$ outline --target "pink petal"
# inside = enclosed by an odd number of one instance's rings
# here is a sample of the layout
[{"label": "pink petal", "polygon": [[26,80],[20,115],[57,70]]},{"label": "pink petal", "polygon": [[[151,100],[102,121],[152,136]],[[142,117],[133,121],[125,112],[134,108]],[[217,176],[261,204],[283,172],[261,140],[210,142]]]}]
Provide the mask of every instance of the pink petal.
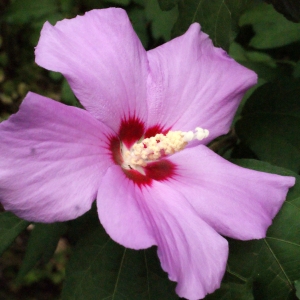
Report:
[{"label": "pink petal", "polygon": [[199,216],[218,232],[223,235],[243,240],[253,239],[257,239],[265,237],[267,228],[271,225],[272,220],[282,206],[289,188],[295,184],[295,178],[291,177],[265,173],[242,168],[231,163],[216,154],[205,146],[200,145],[196,147],[186,149],[172,156],[170,159],[177,167],[177,176],[166,182],[169,187],[182,192],[197,212]]},{"label": "pink petal", "polygon": [[89,210],[97,192],[102,177],[107,168],[113,163],[107,148],[107,135],[111,134],[111,130],[92,117],[89,113],[81,109],[70,107],[30,92],[22,103],[19,112],[0,124],[0,200],[6,209],[13,212],[20,217],[31,221],[46,222],[62,221],[76,218]]},{"label": "pink petal", "polygon": [[199,23],[191,25],[188,31],[183,35],[155,49],[148,52],[151,76],[149,80],[149,105],[150,115],[148,121],[148,127],[158,124],[165,128],[172,128],[172,130],[194,130],[197,126],[210,130],[210,136],[204,140],[206,144],[217,136],[228,133],[235,112],[245,91],[256,83],[257,77],[254,72],[245,68],[234,61],[221,48],[215,48],[207,35],[200,31]]},{"label": "pink petal", "polygon": [[184,194],[168,187],[165,183],[158,182],[154,182],[152,187],[143,189],[142,194],[148,207],[148,214],[156,239],[158,247],[158,255],[160,259],[162,267],[169,275],[169,279],[178,282],[176,289],[177,294],[182,297],[192,300],[200,299],[204,298],[207,293],[211,293],[220,287],[221,280],[225,271],[228,253],[228,245],[226,240],[218,234],[198,216],[196,211],[189,203]]},{"label": "pink petal", "polygon": [[95,10],[88,12],[83,16],[78,16],[74,19],[60,21],[55,26],[45,23],[35,52],[37,64],[50,70],[61,72],[68,80],[73,91],[85,108],[98,119],[108,125],[117,132],[122,118],[129,117],[130,112],[142,119],[146,119],[147,112],[146,95],[146,85],[148,64],[146,52],[133,29],[125,11],[118,8],[108,8],[110,9]]},{"label": "pink petal", "polygon": [[115,165],[108,170],[103,179],[100,186],[97,197],[97,205],[99,217],[100,220],[107,233],[117,242],[128,248],[138,249],[142,249],[150,247],[155,244],[152,232],[149,226],[148,218],[143,214],[143,198],[139,198],[140,192],[139,187],[131,180],[127,178],[119,166]]},{"label": "pink petal", "polygon": [[129,248],[140,249],[148,247],[154,244],[158,245],[158,253],[163,269],[168,272],[170,279],[178,282],[176,290],[179,296],[194,300],[204,297],[218,288],[225,270],[228,251],[227,241],[219,235],[199,217],[193,208],[182,194],[171,189],[163,183],[153,181],[151,186],[139,186],[125,176],[117,165],[108,170],[101,184],[97,199],[99,218],[104,227],[113,240]]}]

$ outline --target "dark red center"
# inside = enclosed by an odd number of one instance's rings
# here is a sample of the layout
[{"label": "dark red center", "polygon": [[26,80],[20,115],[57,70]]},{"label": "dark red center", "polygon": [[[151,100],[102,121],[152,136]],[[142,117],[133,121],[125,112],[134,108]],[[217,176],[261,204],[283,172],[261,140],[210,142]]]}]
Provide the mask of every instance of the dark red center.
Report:
[{"label": "dark red center", "polygon": [[[121,151],[121,143],[125,144],[128,149],[136,142],[142,138],[148,138],[154,136],[159,133],[167,134],[168,130],[166,130],[162,127],[158,125],[145,129],[144,123],[136,117],[132,117],[127,119],[122,120],[118,134],[118,136],[114,136],[110,138],[110,149],[112,154],[112,158],[115,163],[121,166],[123,163],[123,159]],[[134,169],[123,169],[124,174],[130,179],[134,181],[137,185],[142,186],[147,185],[151,185],[153,180],[161,181],[168,180],[176,174],[176,165],[167,159],[165,158],[157,161],[150,162],[144,168],[145,175]]]}]

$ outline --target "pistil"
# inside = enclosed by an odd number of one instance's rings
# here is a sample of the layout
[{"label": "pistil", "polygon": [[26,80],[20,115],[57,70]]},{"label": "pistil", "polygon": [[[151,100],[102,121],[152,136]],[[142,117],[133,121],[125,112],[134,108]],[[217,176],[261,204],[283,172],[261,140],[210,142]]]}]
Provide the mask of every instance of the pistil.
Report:
[{"label": "pistil", "polygon": [[162,134],[157,134],[153,137],[143,139],[136,143],[132,145],[131,149],[127,149],[125,145],[122,145],[122,154],[124,162],[123,161],[122,167],[126,169],[135,169],[142,173],[142,167],[144,167],[150,162],[156,161],[163,157],[173,154],[184,149],[188,143],[194,140],[202,140],[210,135],[208,130],[198,127],[193,131],[184,132],[182,131],[169,131],[166,135]]}]

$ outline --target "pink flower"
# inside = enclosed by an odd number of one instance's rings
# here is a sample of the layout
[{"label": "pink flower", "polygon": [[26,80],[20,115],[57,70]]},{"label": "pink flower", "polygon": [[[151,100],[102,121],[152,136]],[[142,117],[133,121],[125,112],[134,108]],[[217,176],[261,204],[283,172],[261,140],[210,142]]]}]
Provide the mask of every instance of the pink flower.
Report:
[{"label": "pink flower", "polygon": [[289,187],[295,184],[294,178],[268,174],[245,169],[232,164],[217,155],[204,145],[216,137],[228,132],[234,114],[245,91],[256,83],[256,74],[231,60],[223,50],[214,47],[208,36],[200,31],[199,24],[193,24],[185,34],[153,50],[146,52],[133,30],[125,11],[115,8],[94,10],[76,18],[59,22],[53,27],[48,22],[44,25],[36,51],[36,62],[47,69],[60,72],[67,78],[74,92],[86,110],[67,106],[33,93],[27,95],[18,112],[0,125],[1,136],[0,149],[0,199],[5,208],[28,220],[42,222],[52,222],[73,219],[88,211],[96,197],[100,221],[113,240],[129,248],[141,249],[157,245],[161,264],[171,280],[179,282],[176,289],[179,296],[191,299],[199,299],[218,288],[225,270],[228,251],[227,241],[221,235],[243,240],[264,238],[269,225],[283,203]]}]

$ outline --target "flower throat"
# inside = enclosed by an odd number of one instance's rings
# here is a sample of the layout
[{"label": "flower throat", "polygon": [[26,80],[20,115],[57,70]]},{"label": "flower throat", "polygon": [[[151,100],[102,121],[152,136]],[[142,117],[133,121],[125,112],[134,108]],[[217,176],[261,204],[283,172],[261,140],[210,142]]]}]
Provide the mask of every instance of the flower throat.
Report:
[{"label": "flower throat", "polygon": [[186,132],[165,130],[159,126],[153,126],[146,130],[143,123],[137,117],[130,117],[130,118],[122,120],[118,134],[110,138],[110,149],[113,161],[121,167],[126,177],[135,182],[138,186],[151,185],[153,180],[158,181],[168,180],[175,177],[177,173],[177,167],[168,157],[173,154],[182,150],[193,140],[202,140],[208,137],[210,131],[198,127],[193,131]]}]

